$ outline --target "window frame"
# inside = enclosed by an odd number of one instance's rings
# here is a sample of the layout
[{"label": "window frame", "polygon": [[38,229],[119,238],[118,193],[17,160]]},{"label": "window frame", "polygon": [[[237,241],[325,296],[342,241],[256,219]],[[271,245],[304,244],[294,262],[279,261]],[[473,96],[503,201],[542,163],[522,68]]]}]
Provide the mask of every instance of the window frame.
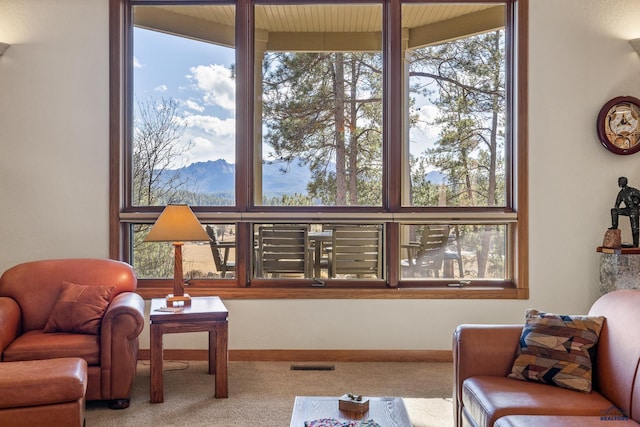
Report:
[{"label": "window frame", "polygon": [[[402,169],[403,150],[390,144],[403,132],[402,101],[401,22],[402,3],[429,3],[429,0],[351,0],[350,3],[382,4],[383,10],[383,157],[387,166],[383,171],[383,201],[381,207],[299,207],[263,206],[252,203],[252,191],[245,182],[255,182],[251,168],[252,160],[236,163],[236,207],[191,207],[203,223],[235,223],[237,242],[251,242],[252,224],[258,222],[334,222],[357,221],[383,222],[385,226],[385,266],[387,281],[383,285],[355,280],[328,281],[324,287],[311,286],[312,279],[283,284],[270,280],[252,280],[249,273],[252,248],[242,244],[236,246],[237,272],[235,279],[194,280],[188,289],[191,295],[218,295],[225,298],[375,298],[406,299],[425,298],[528,299],[528,106],[528,0],[463,0],[464,3],[505,3],[507,12],[506,50],[507,62],[508,109],[507,116],[511,152],[506,155],[506,173],[511,175],[507,192],[507,208],[433,208],[401,206],[401,174],[389,172]],[[132,116],[132,25],[131,12],[133,5],[158,5],[174,3],[195,4],[236,4],[236,106],[236,153],[253,152],[254,89],[253,48],[253,5],[331,3],[305,0],[247,0],[225,1],[197,0],[109,0],[110,49],[110,102],[109,257],[129,262],[131,258],[129,243],[131,238],[129,225],[133,223],[153,223],[163,207],[133,207],[126,201],[131,200],[127,175],[131,170],[127,141],[131,141],[131,131],[128,125]],[[512,281],[487,281],[462,288],[447,286],[451,279],[426,283],[400,280],[400,223],[458,221],[480,221],[491,212],[502,214],[508,223],[507,254],[512,257],[509,270]],[[171,279],[140,279],[137,292],[146,297],[163,297],[171,288]],[[453,0],[439,0],[434,3],[461,3]]]}]

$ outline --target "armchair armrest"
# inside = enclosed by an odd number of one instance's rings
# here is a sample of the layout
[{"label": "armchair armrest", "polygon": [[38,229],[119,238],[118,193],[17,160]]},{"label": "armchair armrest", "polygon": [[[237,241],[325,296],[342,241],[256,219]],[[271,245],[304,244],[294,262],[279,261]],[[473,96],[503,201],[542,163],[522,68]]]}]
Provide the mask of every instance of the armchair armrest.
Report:
[{"label": "armchair armrest", "polygon": [[505,376],[509,373],[516,356],[523,325],[461,325],[456,328],[453,339],[453,349],[454,367],[460,382],[469,377],[482,375],[497,376]]},{"label": "armchair armrest", "polygon": [[[144,302],[141,296],[134,292],[122,292],[115,297],[111,302],[105,313],[102,323],[102,328],[103,334],[106,329],[121,336],[125,336],[129,339],[134,339],[140,335],[144,327]],[[113,330],[116,325],[118,330]]]},{"label": "armchair armrest", "polygon": [[515,359],[518,347],[523,325],[461,325],[456,328],[453,337],[453,391],[454,417],[456,426],[462,425],[462,384],[466,378],[477,376],[507,376]]},{"label": "armchair armrest", "polygon": [[101,328],[101,347],[102,395],[99,399],[127,400],[127,405],[136,371],[137,365],[139,342],[138,338],[144,327],[144,302],[141,296],[133,292],[122,292],[112,300],[103,317]]},{"label": "armchair armrest", "polygon": [[507,376],[515,359],[518,347],[523,325],[460,325],[454,331],[453,342],[454,396],[458,402],[461,398],[461,390],[463,381],[467,378],[475,376]]},{"label": "armchair armrest", "polygon": [[21,311],[19,306],[16,301],[8,297],[0,297],[0,355],[7,346],[20,334],[21,326]]}]

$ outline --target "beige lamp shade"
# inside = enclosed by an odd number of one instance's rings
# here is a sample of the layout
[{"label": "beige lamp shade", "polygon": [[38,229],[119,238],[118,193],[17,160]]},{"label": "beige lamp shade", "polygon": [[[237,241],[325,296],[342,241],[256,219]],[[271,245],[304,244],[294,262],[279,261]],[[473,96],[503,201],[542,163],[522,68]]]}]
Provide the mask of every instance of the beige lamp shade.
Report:
[{"label": "beige lamp shade", "polygon": [[209,241],[210,239],[208,235],[188,205],[171,204],[166,206],[161,214],[144,240],[146,242],[158,242],[197,241]]}]

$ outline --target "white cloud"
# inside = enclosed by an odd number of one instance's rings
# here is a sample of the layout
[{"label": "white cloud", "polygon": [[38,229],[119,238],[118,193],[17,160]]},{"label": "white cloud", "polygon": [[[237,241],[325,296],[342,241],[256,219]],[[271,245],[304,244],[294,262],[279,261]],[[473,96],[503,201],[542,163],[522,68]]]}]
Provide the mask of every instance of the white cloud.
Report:
[{"label": "white cloud", "polygon": [[186,100],[185,102],[185,106],[190,109],[201,113],[205,110],[204,106],[203,106],[196,102],[192,100]]},{"label": "white cloud", "polygon": [[235,140],[232,138],[218,138],[216,139],[200,137],[194,137],[191,141],[193,145],[186,156],[190,159],[188,163],[211,160],[223,159],[229,163],[234,164],[235,162]]},{"label": "white cloud", "polygon": [[168,87],[167,86],[163,84],[164,85],[160,85],[154,88],[154,91],[162,93],[164,93],[168,91]]},{"label": "white cloud", "polygon": [[143,66],[135,56],[134,55],[133,62],[133,67],[136,68],[143,68]]},{"label": "white cloud", "polygon": [[208,105],[217,105],[227,110],[233,111],[235,108],[235,82],[232,78],[231,71],[223,66],[213,64],[206,66],[197,66],[190,69],[191,75],[187,76],[190,80],[194,81],[197,87],[204,91],[203,100]]},{"label": "white cloud", "polygon": [[183,139],[191,142],[192,147],[186,155],[187,164],[194,162],[200,162],[210,160],[223,159],[230,163],[236,163],[235,158],[235,119],[222,119],[213,116],[199,115],[187,115],[182,120],[187,127]]},{"label": "white cloud", "polygon": [[220,136],[230,136],[235,137],[235,119],[226,119],[224,120],[214,116],[200,115],[190,115],[184,120],[188,128],[197,128],[202,130],[209,135]]}]

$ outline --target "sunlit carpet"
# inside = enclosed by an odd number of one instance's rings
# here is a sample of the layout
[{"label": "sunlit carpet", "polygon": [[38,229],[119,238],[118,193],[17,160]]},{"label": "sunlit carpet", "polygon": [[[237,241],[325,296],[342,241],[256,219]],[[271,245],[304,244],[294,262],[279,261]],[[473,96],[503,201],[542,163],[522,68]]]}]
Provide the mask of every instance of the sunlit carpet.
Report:
[{"label": "sunlit carpet", "polygon": [[217,399],[213,397],[214,377],[207,374],[207,363],[203,361],[164,361],[164,403],[154,404],[149,403],[149,362],[140,362],[134,386],[130,408],[123,410],[110,410],[105,402],[87,402],[86,427],[119,426],[160,426],[285,427],[289,426],[295,395],[338,396],[349,392],[371,396],[399,396],[405,398],[405,403],[414,427],[438,427],[453,426],[452,401],[452,363],[362,363],[358,362],[320,363],[334,366],[335,370],[323,371],[291,370],[291,362],[229,362],[229,399]]}]

